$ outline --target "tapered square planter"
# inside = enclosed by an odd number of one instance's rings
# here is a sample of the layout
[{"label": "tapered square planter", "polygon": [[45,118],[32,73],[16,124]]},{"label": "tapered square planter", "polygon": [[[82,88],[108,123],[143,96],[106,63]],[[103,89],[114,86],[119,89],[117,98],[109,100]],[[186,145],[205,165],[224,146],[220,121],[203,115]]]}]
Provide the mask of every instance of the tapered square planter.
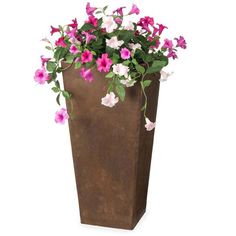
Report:
[{"label": "tapered square planter", "polygon": [[[67,101],[67,108],[69,113],[73,113],[73,117],[69,121],[69,125],[74,165],[80,209],[81,223],[126,229],[133,229],[139,220],[145,212],[153,141],[154,131],[147,132],[144,126],[145,122],[141,109],[144,101],[139,82],[132,87],[126,89],[126,97],[124,102],[119,102],[112,108],[101,105],[101,98],[105,96],[107,91],[107,79],[105,79],[105,74],[93,71],[95,81],[89,82],[84,81],[80,76],[79,70],[75,70],[73,66],[63,72],[63,78],[65,90],[69,91],[72,95],[72,99]],[[158,97],[160,73],[148,75],[145,79],[152,79],[152,85],[147,88],[148,103],[147,116],[153,121],[155,121]]]}]

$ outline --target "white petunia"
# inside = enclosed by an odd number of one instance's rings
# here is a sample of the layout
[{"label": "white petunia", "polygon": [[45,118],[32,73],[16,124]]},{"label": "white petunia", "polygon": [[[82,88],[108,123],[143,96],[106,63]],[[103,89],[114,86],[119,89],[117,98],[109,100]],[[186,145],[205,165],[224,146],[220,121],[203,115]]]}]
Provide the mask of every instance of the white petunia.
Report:
[{"label": "white petunia", "polygon": [[118,36],[114,36],[110,39],[106,39],[106,43],[108,47],[109,46],[111,48],[115,49],[119,49],[121,45],[122,46],[124,42],[125,41],[121,40],[119,41],[117,37]]},{"label": "white petunia", "polygon": [[128,24],[124,27],[125,30],[129,30],[133,31],[134,29],[134,25],[131,20],[130,22],[129,20]]},{"label": "white petunia", "polygon": [[117,104],[119,100],[119,98],[114,96],[116,95],[112,92],[108,93],[110,94],[106,94],[106,96],[101,99],[101,104],[108,107],[112,107],[115,106],[116,102]]},{"label": "white petunia", "polygon": [[134,52],[138,49],[142,50],[141,49],[141,45],[139,43],[133,44],[135,43],[129,43],[130,50],[131,48]]},{"label": "white petunia", "polygon": [[113,65],[113,71],[116,75],[123,76],[126,78],[128,78],[129,67],[124,65],[120,63],[120,64]]},{"label": "white petunia", "polygon": [[147,131],[150,131],[154,129],[155,127],[155,122],[151,122],[146,116],[145,120],[146,122],[145,127]]},{"label": "white petunia", "polygon": [[160,71],[161,77],[159,80],[161,82],[167,81],[168,77],[172,75],[173,73],[174,72],[169,73],[162,70]]},{"label": "white petunia", "polygon": [[130,76],[128,78],[124,80],[120,80],[120,84],[121,83],[127,87],[131,87],[135,85],[134,84],[137,82],[134,80],[132,80]]},{"label": "white petunia", "polygon": [[109,16],[104,16],[103,18],[103,22],[101,27],[107,29],[105,30],[109,33],[112,33],[117,27],[117,25],[114,20],[113,17]]}]

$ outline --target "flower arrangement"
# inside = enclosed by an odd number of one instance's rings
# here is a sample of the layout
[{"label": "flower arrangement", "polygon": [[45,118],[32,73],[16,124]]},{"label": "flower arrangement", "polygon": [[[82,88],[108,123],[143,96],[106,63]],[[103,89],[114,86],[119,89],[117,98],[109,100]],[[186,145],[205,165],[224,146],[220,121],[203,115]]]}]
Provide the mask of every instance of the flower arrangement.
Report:
[{"label": "flower arrangement", "polygon": [[[145,100],[142,109],[146,123],[145,127],[149,131],[155,127],[155,123],[150,121],[146,115],[146,111],[148,103],[148,99],[145,92],[146,88],[151,85],[151,80],[145,80],[146,74],[160,72],[162,77],[159,81],[165,81],[170,74],[161,69],[168,65],[169,59],[177,59],[177,51],[179,48],[186,49],[186,40],[181,36],[173,40],[167,39],[162,40],[161,37],[163,31],[168,28],[163,24],[155,23],[153,18],[149,16],[140,18],[137,22],[127,21],[127,17],[134,14],[139,15],[140,11],[138,7],[134,4],[130,10],[124,13],[126,7],[121,7],[111,12],[113,13],[107,13],[107,6],[103,8],[92,7],[87,2],[86,9],[88,19],[79,26],[76,17],[69,25],[55,27],[51,26],[51,36],[58,35],[54,44],[46,38],[42,40],[47,44],[45,48],[52,53],[52,57],[47,57],[41,56],[41,68],[35,71],[34,80],[40,84],[53,84],[52,90],[57,94],[56,101],[60,106],[60,98],[62,95],[66,99],[70,99],[72,96],[69,91],[62,90],[57,75],[73,65],[85,82],[91,82],[94,80],[92,71],[95,67],[99,72],[105,72],[108,85],[107,94],[101,100],[101,104],[108,107],[113,107],[120,101],[125,101],[125,90],[140,83]],[[66,109],[62,108],[55,114],[55,122],[60,123],[64,123],[69,117]],[[61,61],[65,61],[68,65],[65,69],[61,65]]]}]

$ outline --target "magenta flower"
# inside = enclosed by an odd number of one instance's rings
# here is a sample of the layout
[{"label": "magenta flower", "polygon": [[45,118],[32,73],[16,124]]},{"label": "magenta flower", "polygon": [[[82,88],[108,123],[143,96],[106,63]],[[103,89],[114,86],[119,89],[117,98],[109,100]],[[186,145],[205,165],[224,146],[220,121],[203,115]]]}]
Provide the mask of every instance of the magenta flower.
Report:
[{"label": "magenta flower", "polygon": [[69,116],[66,109],[65,108],[61,108],[60,110],[55,113],[55,122],[57,123],[64,124],[65,122],[69,117]]},{"label": "magenta flower", "polygon": [[131,52],[126,48],[122,48],[120,52],[121,56],[121,58],[125,60],[130,58],[131,54]]},{"label": "magenta flower", "polygon": [[97,63],[99,73],[100,72],[104,71],[105,72],[109,72],[110,68],[112,64],[112,61],[109,57],[108,59],[108,54],[106,53],[101,55],[103,56],[102,57],[97,59],[96,63]]},{"label": "magenta flower", "polygon": [[120,7],[112,12],[114,13],[112,14],[116,13],[122,16],[123,16],[123,9],[127,7]]},{"label": "magenta flower", "polygon": [[89,23],[93,25],[95,27],[99,26],[98,25],[98,19],[92,15],[90,15],[88,19],[85,23]]},{"label": "magenta flower", "polygon": [[86,6],[86,11],[87,15],[93,15],[94,11],[95,12],[97,8],[95,7],[91,7],[89,1]]},{"label": "magenta flower", "polygon": [[66,31],[66,35],[67,34],[69,38],[75,38],[76,34],[77,28],[74,28],[71,30]]},{"label": "magenta flower", "polygon": [[36,82],[42,85],[43,84],[47,81],[50,80],[50,77],[46,71],[45,68],[41,68],[41,69],[36,70],[35,74],[34,79]]},{"label": "magenta flower", "polygon": [[169,58],[175,59],[178,58],[176,52],[173,50],[169,50],[169,52],[167,56]]},{"label": "magenta flower", "polygon": [[79,53],[79,51],[77,47],[73,44],[70,46],[70,50],[69,51],[73,54],[75,55]]},{"label": "magenta flower", "polygon": [[88,44],[91,40],[96,39],[96,36],[89,33],[85,31],[83,31],[82,34],[85,35],[86,39],[86,44]]},{"label": "magenta flower", "polygon": [[51,28],[51,32],[50,30],[51,35],[52,35],[57,32],[60,32],[60,29],[58,28],[56,28],[52,26],[50,26]]},{"label": "magenta flower", "polygon": [[85,81],[87,81],[91,82],[93,79],[93,75],[91,69],[87,69],[83,67],[82,69],[81,67],[80,74]]},{"label": "magenta flower", "polygon": [[55,43],[56,46],[59,46],[65,48],[67,47],[67,45],[64,40],[64,37],[60,37]]},{"label": "magenta flower", "polygon": [[73,28],[77,28],[78,25],[77,20],[76,18],[71,21],[74,22],[68,25],[69,26]]},{"label": "magenta flower", "polygon": [[161,47],[167,49],[172,50],[173,46],[173,44],[172,40],[166,39],[164,41],[164,45]]},{"label": "magenta flower", "polygon": [[139,8],[134,4],[132,6],[131,12],[130,10],[129,15],[134,14],[138,15],[140,12]]},{"label": "magenta flower", "polygon": [[186,49],[187,45],[186,47],[186,42],[183,36],[178,37],[180,38],[175,38],[176,41],[177,39],[177,43],[176,47],[180,47],[184,49]]},{"label": "magenta flower", "polygon": [[93,55],[89,50],[85,50],[81,55],[81,60],[83,64],[89,62],[91,62],[93,59]]},{"label": "magenta flower", "polygon": [[151,26],[153,27],[154,23],[154,19],[151,17],[147,16],[145,17],[140,19],[138,23],[137,24],[137,25],[142,27],[144,29],[149,32],[151,32],[150,28],[148,27]]},{"label": "magenta flower", "polygon": [[158,30],[158,34],[161,35],[164,29],[168,29],[168,27],[167,27],[162,24],[158,24],[159,28]]},{"label": "magenta flower", "polygon": [[116,23],[121,25],[123,21],[121,18],[117,17],[116,19],[115,17],[115,21]]},{"label": "magenta flower", "polygon": [[52,58],[44,58],[44,56],[39,57],[41,58],[42,67],[46,66],[45,65],[45,63],[46,63]]}]

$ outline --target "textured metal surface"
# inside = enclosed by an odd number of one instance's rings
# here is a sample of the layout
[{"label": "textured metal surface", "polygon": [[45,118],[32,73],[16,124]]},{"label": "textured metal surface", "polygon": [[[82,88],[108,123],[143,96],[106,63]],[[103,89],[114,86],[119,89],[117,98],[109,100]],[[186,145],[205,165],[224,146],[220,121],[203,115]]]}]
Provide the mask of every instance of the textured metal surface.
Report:
[{"label": "textured metal surface", "polygon": [[[94,81],[90,83],[80,78],[79,71],[72,67],[63,72],[64,88],[72,93],[72,98],[74,118],[69,120],[70,134],[80,209],[81,223],[103,226],[127,229],[133,229],[145,211],[153,140],[154,131],[147,132],[144,127],[144,120],[143,115],[140,110],[143,104],[143,99],[139,85],[127,89],[125,102],[119,102],[112,109],[101,105],[101,98],[105,96],[107,88],[107,81],[105,81],[104,74],[94,71]],[[151,85],[147,90],[149,101],[147,114],[151,121],[155,121],[159,86],[159,74],[151,75],[146,78],[153,80]],[[71,103],[67,100],[67,109],[71,112]]]}]

